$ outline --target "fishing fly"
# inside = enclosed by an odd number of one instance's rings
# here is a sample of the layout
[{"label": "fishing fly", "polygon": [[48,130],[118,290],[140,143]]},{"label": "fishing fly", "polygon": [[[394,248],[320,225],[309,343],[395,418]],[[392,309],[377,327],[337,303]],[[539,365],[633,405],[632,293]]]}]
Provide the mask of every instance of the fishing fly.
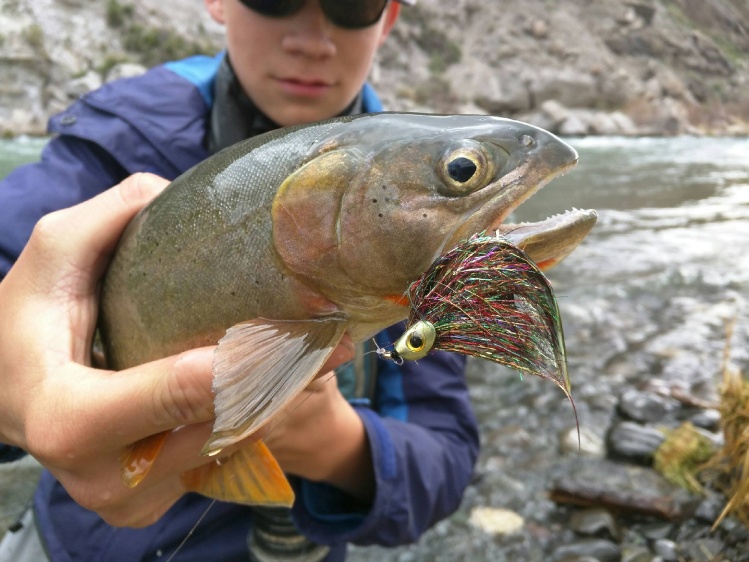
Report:
[{"label": "fishing fly", "polygon": [[378,349],[379,356],[398,362],[422,359],[432,350],[452,351],[482,358],[513,368],[521,373],[534,374],[553,381],[570,397],[570,389],[561,319],[556,299],[550,283],[544,274],[525,253],[500,234],[492,236],[481,234],[472,237],[438,258],[420,278],[409,286],[407,293],[410,304],[410,313],[406,330],[394,344],[392,350]]}]

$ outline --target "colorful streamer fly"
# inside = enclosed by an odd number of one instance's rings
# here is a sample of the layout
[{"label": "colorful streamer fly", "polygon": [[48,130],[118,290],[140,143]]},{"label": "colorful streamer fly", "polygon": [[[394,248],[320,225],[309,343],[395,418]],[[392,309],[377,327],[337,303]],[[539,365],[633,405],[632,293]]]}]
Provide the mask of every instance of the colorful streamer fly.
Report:
[{"label": "colorful streamer fly", "polygon": [[395,343],[393,351],[378,350],[380,354],[397,362],[422,358],[431,350],[446,350],[482,358],[510,367],[522,373],[535,374],[555,382],[571,400],[561,319],[555,296],[547,278],[528,256],[503,236],[476,235],[438,258],[420,279],[410,286],[407,293],[411,307],[407,330]]}]

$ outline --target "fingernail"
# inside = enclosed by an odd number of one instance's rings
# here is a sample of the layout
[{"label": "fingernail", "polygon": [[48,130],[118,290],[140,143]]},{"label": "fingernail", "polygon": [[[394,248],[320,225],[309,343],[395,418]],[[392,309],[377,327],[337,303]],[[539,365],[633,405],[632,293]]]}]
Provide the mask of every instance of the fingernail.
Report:
[{"label": "fingernail", "polygon": [[191,350],[181,354],[174,364],[174,368],[181,371],[190,371],[194,372],[203,371],[207,371],[212,372],[212,367],[214,355],[215,347],[205,347]]}]

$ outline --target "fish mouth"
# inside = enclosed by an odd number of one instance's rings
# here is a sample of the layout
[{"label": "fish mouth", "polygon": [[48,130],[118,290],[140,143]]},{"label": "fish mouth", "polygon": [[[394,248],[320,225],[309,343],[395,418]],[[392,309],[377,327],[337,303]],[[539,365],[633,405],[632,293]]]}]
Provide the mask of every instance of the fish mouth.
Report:
[{"label": "fish mouth", "polygon": [[494,231],[504,236],[514,245],[523,250],[540,269],[545,271],[555,266],[568,256],[582,241],[593,227],[597,219],[597,214],[595,210],[587,209],[574,209],[552,216],[542,221],[511,224],[498,224]]},{"label": "fish mouth", "polygon": [[524,251],[541,270],[549,270],[566,258],[585,238],[597,221],[597,211],[589,209],[572,209],[536,222],[508,223],[504,222],[511,212],[554,179],[563,175],[572,170],[577,165],[577,153],[573,150],[575,158],[554,170],[533,188],[527,190],[525,196],[516,201],[509,211],[505,211],[491,224],[489,231],[504,236],[517,247]]}]

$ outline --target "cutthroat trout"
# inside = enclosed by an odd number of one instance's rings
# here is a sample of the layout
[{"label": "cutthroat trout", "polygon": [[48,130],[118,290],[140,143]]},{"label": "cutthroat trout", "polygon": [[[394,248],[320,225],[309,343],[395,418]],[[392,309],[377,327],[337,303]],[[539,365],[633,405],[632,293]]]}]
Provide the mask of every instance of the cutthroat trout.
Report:
[{"label": "cutthroat trout", "polygon": [[[498,231],[527,252],[540,267],[555,265],[583,239],[595,221],[595,212],[575,210],[535,224],[511,225],[504,222],[512,210],[554,177],[574,167],[577,152],[552,134],[524,123],[488,116],[444,116],[388,113],[348,117],[274,131],[227,148],[184,173],[135,217],[124,233],[103,282],[99,325],[109,367],[119,370],[221,340],[214,359],[215,425],[202,453],[211,455],[253,433],[280,412],[312,379],[346,332],[358,343],[409,315],[404,292],[441,254],[477,232]],[[207,468],[185,478],[189,488],[219,499],[257,504],[290,504],[294,497],[270,453],[259,445],[236,462]],[[157,437],[131,451],[131,464],[153,456],[164,436]],[[136,484],[148,469],[128,474],[129,484]],[[249,471],[255,475],[238,484],[236,480]]]}]

